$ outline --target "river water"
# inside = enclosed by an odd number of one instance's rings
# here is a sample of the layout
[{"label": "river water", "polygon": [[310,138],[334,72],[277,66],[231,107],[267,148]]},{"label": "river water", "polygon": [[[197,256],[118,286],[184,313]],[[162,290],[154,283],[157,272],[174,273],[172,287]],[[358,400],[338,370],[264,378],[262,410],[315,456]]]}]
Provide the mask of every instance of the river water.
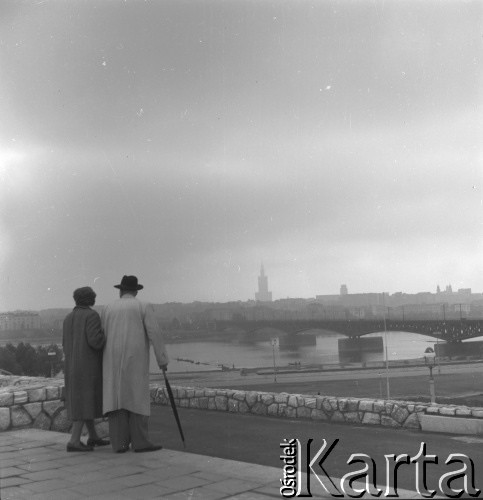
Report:
[{"label": "river water", "polygon": [[[210,341],[167,344],[168,353],[170,357],[169,372],[201,371],[219,369],[222,364],[228,367],[244,368],[265,367],[271,367],[274,363],[273,355],[275,350],[275,365],[280,366],[286,366],[292,363],[311,364],[330,364],[339,362],[338,339],[347,337],[336,333],[323,332],[312,334],[315,339],[314,345],[301,345],[286,347],[272,347],[270,340],[250,343]],[[423,357],[426,347],[433,347],[437,340],[432,337],[406,332],[387,332],[387,348],[389,360],[415,359]],[[380,352],[363,352],[361,361],[385,361],[385,348]],[[154,373],[159,372],[152,350],[151,353],[150,371]],[[373,333],[364,337],[382,337],[384,342],[384,333]],[[191,361],[177,361],[178,358]],[[483,340],[480,338],[472,340]]]}]

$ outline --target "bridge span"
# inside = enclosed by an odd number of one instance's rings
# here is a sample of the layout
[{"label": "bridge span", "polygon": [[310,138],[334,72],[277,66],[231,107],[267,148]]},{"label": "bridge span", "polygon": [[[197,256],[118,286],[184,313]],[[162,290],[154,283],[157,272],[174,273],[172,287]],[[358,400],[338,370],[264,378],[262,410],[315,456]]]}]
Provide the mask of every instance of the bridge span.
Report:
[{"label": "bridge span", "polygon": [[389,331],[402,331],[431,336],[450,343],[457,343],[463,340],[483,336],[483,319],[437,320],[411,319],[401,320],[386,319],[385,324],[383,319],[328,320],[324,319],[301,320],[224,320],[216,321],[216,329],[220,331],[231,329],[236,329],[243,332],[248,336],[255,338],[259,331],[269,328],[274,329],[293,335],[316,329],[337,332],[351,338],[357,338],[368,334]]}]

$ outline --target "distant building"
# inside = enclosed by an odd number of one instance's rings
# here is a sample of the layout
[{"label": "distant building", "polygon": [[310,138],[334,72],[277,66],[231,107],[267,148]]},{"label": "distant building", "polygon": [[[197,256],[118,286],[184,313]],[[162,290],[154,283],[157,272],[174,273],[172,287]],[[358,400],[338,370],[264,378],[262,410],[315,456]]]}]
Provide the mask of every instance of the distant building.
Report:
[{"label": "distant building", "polygon": [[36,312],[26,311],[16,311],[12,312],[0,313],[0,331],[13,330],[33,330],[42,328],[41,327],[40,315]]},{"label": "distant building", "polygon": [[260,276],[258,278],[258,292],[255,293],[255,300],[259,302],[272,302],[272,292],[269,292],[268,287],[268,279],[266,275],[265,277],[263,264],[262,263],[261,268]]},{"label": "distant building", "polygon": [[348,295],[348,289],[346,284],[342,284],[340,288],[340,295]]}]

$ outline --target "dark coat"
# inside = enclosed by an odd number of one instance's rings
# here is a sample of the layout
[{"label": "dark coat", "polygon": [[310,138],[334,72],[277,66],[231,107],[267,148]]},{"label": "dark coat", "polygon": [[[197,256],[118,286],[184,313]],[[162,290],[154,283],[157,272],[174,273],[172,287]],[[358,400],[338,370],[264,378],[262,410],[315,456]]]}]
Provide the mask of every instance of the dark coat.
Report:
[{"label": "dark coat", "polygon": [[64,374],[65,378],[65,406],[70,420],[89,420],[102,417],[102,352],[105,342],[105,337],[101,327],[101,321],[98,313],[88,307],[76,306],[72,312],[68,314],[63,323],[63,347],[65,358]]}]

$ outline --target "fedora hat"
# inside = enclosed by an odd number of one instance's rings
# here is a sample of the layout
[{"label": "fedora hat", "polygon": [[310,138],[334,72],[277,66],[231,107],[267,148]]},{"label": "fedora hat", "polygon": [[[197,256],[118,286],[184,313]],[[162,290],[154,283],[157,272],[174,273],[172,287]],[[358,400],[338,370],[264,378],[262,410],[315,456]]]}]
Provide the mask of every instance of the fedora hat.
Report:
[{"label": "fedora hat", "polygon": [[139,284],[138,283],[138,278],[135,276],[130,276],[124,275],[122,279],[120,284],[116,285],[114,285],[114,287],[122,290],[131,291],[135,291],[143,289],[143,285]]}]

